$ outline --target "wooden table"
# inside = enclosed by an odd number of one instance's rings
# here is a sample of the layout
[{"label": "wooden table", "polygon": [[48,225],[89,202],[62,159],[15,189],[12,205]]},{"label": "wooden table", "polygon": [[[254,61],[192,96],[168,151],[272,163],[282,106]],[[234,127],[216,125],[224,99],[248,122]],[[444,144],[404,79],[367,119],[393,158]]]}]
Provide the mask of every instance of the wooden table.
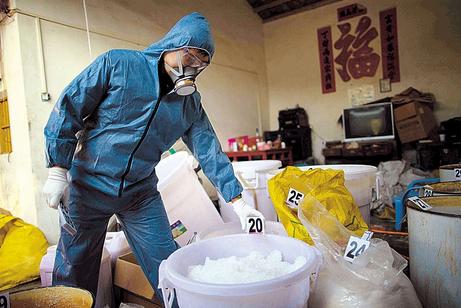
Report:
[{"label": "wooden table", "polygon": [[225,152],[231,161],[241,161],[262,160],[278,160],[282,161],[283,166],[293,165],[292,151],[288,148],[286,149],[271,150],[259,151],[247,151]]}]

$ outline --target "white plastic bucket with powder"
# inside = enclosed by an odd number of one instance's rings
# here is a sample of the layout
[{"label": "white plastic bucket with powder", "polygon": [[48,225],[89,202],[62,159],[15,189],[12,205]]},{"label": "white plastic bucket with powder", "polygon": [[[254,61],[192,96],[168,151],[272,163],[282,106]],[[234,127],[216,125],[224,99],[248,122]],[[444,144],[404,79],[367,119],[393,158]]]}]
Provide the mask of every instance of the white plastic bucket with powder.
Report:
[{"label": "white plastic bucket with powder", "polygon": [[[318,250],[297,239],[275,235],[255,235],[238,234],[220,237],[197,242],[182,248],[173,253],[169,258],[161,263],[159,276],[160,280],[159,286],[162,290],[165,307],[171,307],[175,295],[180,307],[197,308],[227,308],[236,307],[240,308],[293,307],[306,307],[311,285],[311,281],[315,281],[321,262],[321,256]],[[274,250],[279,250],[282,254],[284,262],[294,263],[297,257],[302,256],[306,258],[306,263],[298,269],[288,274],[272,279],[252,283],[222,284],[199,282],[188,278],[189,266],[204,264],[206,258],[219,259],[233,256],[242,257],[248,256],[252,251],[257,251],[267,256]]]}]

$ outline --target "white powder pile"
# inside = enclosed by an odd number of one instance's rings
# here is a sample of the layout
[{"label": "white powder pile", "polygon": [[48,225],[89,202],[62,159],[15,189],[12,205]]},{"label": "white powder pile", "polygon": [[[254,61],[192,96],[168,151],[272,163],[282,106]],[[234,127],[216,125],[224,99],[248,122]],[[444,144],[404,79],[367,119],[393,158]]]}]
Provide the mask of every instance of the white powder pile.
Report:
[{"label": "white powder pile", "polygon": [[282,255],[280,251],[274,250],[266,257],[259,252],[251,252],[249,256],[243,257],[238,257],[234,256],[213,260],[207,257],[204,265],[189,266],[188,278],[198,281],[211,283],[234,284],[256,282],[275,278],[292,272],[300,268],[307,262],[305,257],[301,256],[296,258],[293,264],[288,262],[282,261]]}]

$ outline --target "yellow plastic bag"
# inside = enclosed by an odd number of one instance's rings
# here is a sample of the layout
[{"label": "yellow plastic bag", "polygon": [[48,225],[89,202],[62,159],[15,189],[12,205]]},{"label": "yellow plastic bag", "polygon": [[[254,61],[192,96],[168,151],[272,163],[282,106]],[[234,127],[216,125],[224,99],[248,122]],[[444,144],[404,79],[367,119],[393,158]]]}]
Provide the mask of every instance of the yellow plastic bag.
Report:
[{"label": "yellow plastic bag", "polygon": [[41,260],[47,249],[48,243],[43,233],[36,227],[26,223],[20,219],[9,215],[0,214],[0,291],[11,288],[21,283],[24,283],[36,279],[39,275],[39,268]]},{"label": "yellow plastic bag", "polygon": [[[344,173],[342,170],[322,169],[315,169],[304,171],[295,167],[287,167],[286,169],[268,181],[269,193],[280,221],[284,226],[289,235],[298,239],[302,240],[311,245],[314,244],[308,232],[299,219],[297,208],[288,206],[286,201],[291,188],[305,195],[303,202],[318,201],[325,207],[327,211],[354,234],[360,237],[368,228],[351,194],[344,185]],[[328,229],[329,222],[325,221],[323,225]]]}]

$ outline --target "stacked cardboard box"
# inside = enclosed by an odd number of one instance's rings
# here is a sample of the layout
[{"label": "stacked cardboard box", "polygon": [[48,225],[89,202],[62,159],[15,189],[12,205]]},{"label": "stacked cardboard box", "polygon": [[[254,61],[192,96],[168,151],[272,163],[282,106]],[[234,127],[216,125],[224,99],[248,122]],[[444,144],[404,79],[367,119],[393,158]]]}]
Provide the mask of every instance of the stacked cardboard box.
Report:
[{"label": "stacked cardboard box", "polygon": [[413,88],[408,88],[408,89],[393,97],[392,100],[394,107],[394,118],[401,143],[408,143],[414,141],[430,138],[436,135],[437,127],[437,123],[432,111],[435,101],[433,96],[428,93],[423,93]]}]

